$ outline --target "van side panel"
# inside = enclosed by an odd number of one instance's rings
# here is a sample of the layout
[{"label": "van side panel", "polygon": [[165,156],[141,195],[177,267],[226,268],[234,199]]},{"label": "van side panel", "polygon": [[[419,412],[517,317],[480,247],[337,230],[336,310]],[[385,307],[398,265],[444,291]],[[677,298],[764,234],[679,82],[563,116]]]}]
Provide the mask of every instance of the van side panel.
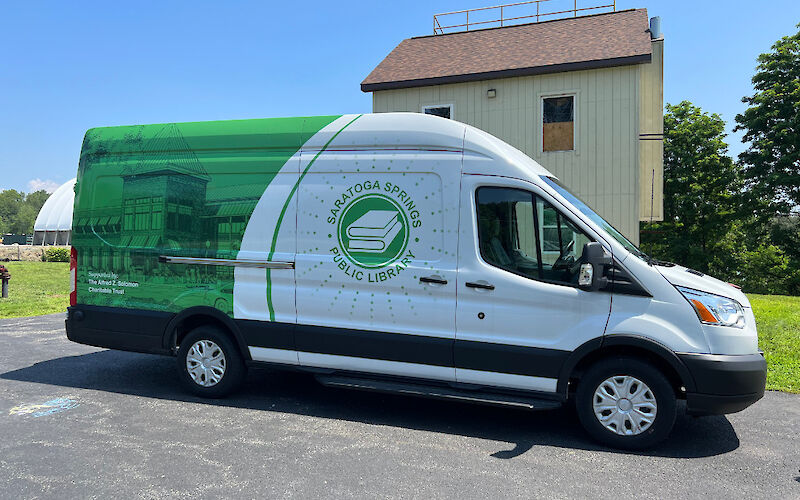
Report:
[{"label": "van side panel", "polygon": [[[79,304],[176,312],[199,304],[213,307],[233,316],[234,267],[228,266],[159,262],[159,256],[225,259],[237,259],[248,222],[262,195],[308,139],[338,117],[324,117],[274,119],[147,125],[93,129],[87,132],[81,153],[73,223],[73,244],[78,253],[78,276],[77,295]],[[267,255],[271,241],[263,241],[260,255]]]},{"label": "van side panel", "polygon": [[[320,170],[309,174],[303,184],[300,197],[297,271],[298,275],[298,311],[300,323],[387,332],[410,333],[447,337],[453,337],[454,297],[441,293],[448,287],[434,288],[419,285],[419,277],[436,274],[454,284],[457,216],[454,209],[458,202],[453,194],[457,188],[460,153],[380,153],[330,154],[320,164]],[[452,178],[442,177],[442,172],[410,171],[418,163],[443,163],[453,169]],[[320,171],[333,165],[343,166],[344,172]],[[401,171],[385,171],[389,160]],[[367,172],[356,172],[357,165],[366,165]],[[362,294],[370,299],[360,300]],[[373,225],[379,228],[359,227]]]},{"label": "van side panel", "polygon": [[[296,217],[297,203],[296,196],[288,195],[298,180],[299,154],[295,154],[269,184],[257,204],[246,227],[237,259],[251,261],[265,261],[294,262],[296,249]],[[233,305],[235,318],[240,319],[294,323],[296,319],[295,298],[295,269],[271,269],[237,266],[234,272]],[[280,215],[285,206],[284,219],[289,219],[279,224]]]},{"label": "van side panel", "polygon": [[[453,380],[452,343],[455,333],[455,302],[458,205],[461,159],[461,151],[400,150],[387,148],[380,150],[351,151],[331,150],[318,158],[301,185],[298,211],[297,302],[299,324],[347,329],[350,333],[333,342],[327,338],[333,330],[324,327],[315,331],[298,329],[296,340],[301,364],[394,374],[407,368],[404,363],[439,366],[420,373],[406,370],[409,375]],[[427,283],[419,279],[435,276],[447,283]]]}]

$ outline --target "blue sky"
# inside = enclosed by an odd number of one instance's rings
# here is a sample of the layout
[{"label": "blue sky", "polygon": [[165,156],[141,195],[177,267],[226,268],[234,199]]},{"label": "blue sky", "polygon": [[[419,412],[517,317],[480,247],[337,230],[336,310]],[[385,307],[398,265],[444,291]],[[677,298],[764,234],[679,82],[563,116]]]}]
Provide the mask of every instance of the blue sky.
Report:
[{"label": "blue sky", "polygon": [[[301,2],[229,1],[75,2],[5,2],[0,19],[0,188],[25,190],[59,184],[74,176],[83,135],[87,128],[108,125],[366,112],[371,111],[371,95],[360,92],[359,82],[405,37],[430,34],[433,13],[494,5],[496,0],[372,2]],[[708,111],[719,112],[728,123],[744,108],[740,97],[750,93],[755,57],[782,36],[795,33],[800,18],[800,3],[795,0],[744,1],[618,0],[618,9],[647,8],[650,16],[661,15],[665,41],[665,102],[676,103],[686,98]],[[729,137],[732,154],[743,149],[738,137]]]}]

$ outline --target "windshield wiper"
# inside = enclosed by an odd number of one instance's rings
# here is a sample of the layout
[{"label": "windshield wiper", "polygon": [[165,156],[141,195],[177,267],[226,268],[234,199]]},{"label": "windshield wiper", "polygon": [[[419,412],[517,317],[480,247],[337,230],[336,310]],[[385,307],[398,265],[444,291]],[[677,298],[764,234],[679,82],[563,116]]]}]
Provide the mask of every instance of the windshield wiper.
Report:
[{"label": "windshield wiper", "polygon": [[635,248],[634,254],[638,257],[640,258],[650,265],[651,265],[654,260],[653,258],[644,252],[637,248]]},{"label": "windshield wiper", "polygon": [[677,264],[671,263],[673,262],[659,260],[640,251],[642,255],[645,259],[648,264],[652,266],[654,265],[656,266],[669,267],[673,267]]}]

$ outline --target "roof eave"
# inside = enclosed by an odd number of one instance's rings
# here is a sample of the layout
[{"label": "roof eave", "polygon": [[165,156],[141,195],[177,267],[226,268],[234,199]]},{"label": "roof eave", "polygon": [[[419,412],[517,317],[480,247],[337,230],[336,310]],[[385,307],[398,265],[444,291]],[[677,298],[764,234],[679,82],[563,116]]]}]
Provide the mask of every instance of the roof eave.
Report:
[{"label": "roof eave", "polygon": [[369,83],[361,82],[361,92],[367,92],[448,84],[460,83],[485,80],[537,75],[562,72],[596,69],[620,66],[648,63],[652,62],[652,53],[589,61],[583,61],[541,66],[520,68],[456,75],[410,80]]}]

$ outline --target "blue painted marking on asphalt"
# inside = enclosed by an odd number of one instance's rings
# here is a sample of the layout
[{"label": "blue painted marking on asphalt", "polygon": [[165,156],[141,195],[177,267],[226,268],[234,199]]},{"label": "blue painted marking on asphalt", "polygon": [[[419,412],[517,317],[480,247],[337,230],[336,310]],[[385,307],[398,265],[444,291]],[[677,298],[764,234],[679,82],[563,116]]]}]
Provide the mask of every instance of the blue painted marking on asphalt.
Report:
[{"label": "blue painted marking on asphalt", "polygon": [[45,402],[44,405],[51,407],[45,410],[41,410],[33,413],[34,418],[53,414],[72,409],[80,405],[78,402],[74,400],[63,398],[58,398]]},{"label": "blue painted marking on asphalt", "polygon": [[9,415],[31,415],[34,417],[39,417],[51,415],[78,407],[80,403],[74,399],[66,398],[56,398],[39,404],[25,404],[16,406],[9,411]]}]

